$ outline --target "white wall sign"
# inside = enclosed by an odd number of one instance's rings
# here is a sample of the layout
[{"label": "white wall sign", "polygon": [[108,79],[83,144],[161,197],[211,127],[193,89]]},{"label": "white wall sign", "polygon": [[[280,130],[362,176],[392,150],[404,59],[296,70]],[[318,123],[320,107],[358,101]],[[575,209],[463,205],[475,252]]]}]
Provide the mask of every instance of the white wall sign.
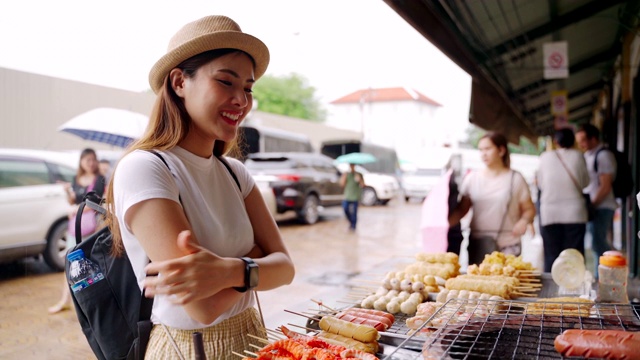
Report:
[{"label": "white wall sign", "polygon": [[543,44],[543,59],[544,79],[550,79],[567,78],[569,74],[568,45],[567,41],[562,41],[558,42],[548,43]]}]

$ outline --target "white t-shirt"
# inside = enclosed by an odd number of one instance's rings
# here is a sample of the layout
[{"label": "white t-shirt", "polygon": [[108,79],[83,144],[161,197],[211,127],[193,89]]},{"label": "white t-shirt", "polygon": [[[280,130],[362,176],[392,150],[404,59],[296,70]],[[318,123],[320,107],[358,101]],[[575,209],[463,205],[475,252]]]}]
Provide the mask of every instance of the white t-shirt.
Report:
[{"label": "white t-shirt", "polygon": [[471,234],[479,236],[497,236],[497,243],[500,248],[520,244],[520,238],[512,235],[512,231],[515,224],[521,217],[519,203],[531,198],[529,188],[524,178],[519,172],[512,170],[503,173],[496,177],[488,177],[484,170],[475,170],[465,176],[461,185],[460,194],[470,198],[472,205]]},{"label": "white t-shirt", "polygon": [[540,215],[539,219],[542,226],[554,224],[574,224],[587,222],[587,211],[582,191],[589,183],[589,176],[583,154],[575,149],[561,149],[553,151],[546,151],[539,157],[539,169],[537,173],[538,186],[541,190]]},{"label": "white t-shirt", "polygon": [[[137,150],[121,159],[115,172],[113,184],[115,211],[119,224],[124,245],[141,288],[145,276],[144,269],[149,260],[141,245],[124,223],[125,214],[132,206],[145,200],[157,198],[169,199],[182,204],[194,234],[202,246],[223,257],[241,257],[250,251],[254,244],[253,230],[245,208],[244,199],[254,187],[254,180],[241,162],[232,158],[225,158],[240,183],[241,191],[231,175],[220,160],[213,156],[207,159],[199,157],[179,147],[167,151],[159,152],[168,164],[171,170],[155,155],[147,151]],[[228,311],[220,316],[211,324],[202,324],[190,318],[182,306],[170,303],[166,296],[155,296],[151,321],[176,328],[188,330],[210,326],[235,315],[254,305],[254,299],[248,291],[243,298]]]},{"label": "white t-shirt", "polygon": [[[600,186],[599,176],[603,174],[611,174],[613,182],[615,179],[617,168],[615,157],[611,151],[601,151],[598,155],[597,164],[598,162],[598,173],[595,172],[595,159],[596,155],[603,146],[602,144],[591,150],[586,151],[584,155],[590,179],[590,183],[584,190],[585,193],[589,193],[592,200],[596,195]],[[612,190],[605,196],[605,198],[595,207],[599,209],[608,209],[615,210],[618,206]]]}]

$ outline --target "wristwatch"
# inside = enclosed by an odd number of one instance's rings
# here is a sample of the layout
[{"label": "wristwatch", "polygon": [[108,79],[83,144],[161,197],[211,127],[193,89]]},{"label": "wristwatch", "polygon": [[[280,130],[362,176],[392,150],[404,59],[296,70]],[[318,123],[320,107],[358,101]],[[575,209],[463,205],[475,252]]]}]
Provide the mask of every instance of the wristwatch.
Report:
[{"label": "wristwatch", "polygon": [[245,262],[245,270],[244,281],[245,285],[242,287],[234,287],[235,290],[239,292],[245,292],[249,290],[253,289],[258,286],[259,274],[259,266],[251,258],[245,257],[240,258]]}]

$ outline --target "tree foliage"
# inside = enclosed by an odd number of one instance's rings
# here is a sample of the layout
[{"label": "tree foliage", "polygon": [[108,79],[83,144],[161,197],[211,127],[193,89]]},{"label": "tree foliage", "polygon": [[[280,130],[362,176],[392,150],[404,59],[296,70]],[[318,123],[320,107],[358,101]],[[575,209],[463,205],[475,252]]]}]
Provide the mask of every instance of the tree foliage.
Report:
[{"label": "tree foliage", "polygon": [[315,94],[316,89],[308,84],[307,79],[298,74],[293,73],[285,76],[277,76],[265,75],[257,82],[253,88],[253,93],[258,105],[257,110],[265,112],[277,114],[314,121],[321,122],[326,119],[326,111],[317,99]]},{"label": "tree foliage", "polygon": [[[545,147],[545,141],[543,137],[538,137],[538,144],[535,144],[525,137],[520,137],[520,144],[516,145],[511,143],[508,144],[509,150],[512,153],[518,154],[535,155],[539,155]],[[474,148],[478,148],[478,143],[480,139],[487,131],[483,129],[472,124],[471,123],[467,129],[466,128],[467,139],[466,143]]]}]

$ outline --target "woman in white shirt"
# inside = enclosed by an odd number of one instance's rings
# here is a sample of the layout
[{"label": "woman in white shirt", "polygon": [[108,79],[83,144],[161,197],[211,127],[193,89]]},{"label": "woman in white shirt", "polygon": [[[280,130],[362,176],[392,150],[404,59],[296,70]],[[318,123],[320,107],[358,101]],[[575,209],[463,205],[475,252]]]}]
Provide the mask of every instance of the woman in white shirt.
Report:
[{"label": "woman in white shirt", "polygon": [[[271,216],[253,179],[241,162],[224,156],[235,146],[238,127],[252,108],[252,85],[266,70],[269,60],[269,51],[262,41],[241,31],[235,21],[223,16],[207,16],[186,25],[171,39],[167,53],[155,63],[149,75],[150,84],[157,97],[145,134],[129,148],[114,171],[106,202],[111,210],[108,219],[114,238],[114,250],[127,253],[139,283],[154,300],[151,320],[154,324],[145,359],[166,359],[191,358],[194,353],[192,332],[202,332],[207,359],[235,358],[233,351],[240,353],[249,348],[249,335],[267,337],[256,310],[254,291],[268,290],[291,283],[294,275],[294,267],[275,222]],[[156,150],[168,164],[155,155],[149,151]]]},{"label": "woman in white shirt", "polygon": [[578,250],[584,255],[584,238],[586,230],[587,214],[583,190],[589,183],[589,176],[583,154],[578,150],[573,148],[575,143],[575,135],[571,129],[566,128],[555,131],[554,140],[557,150],[546,151],[540,156],[537,174],[537,184],[541,191],[540,208],[540,217],[541,231],[544,247],[544,272],[550,272],[554,261],[563,250],[571,248]]},{"label": "woman in white shirt", "polygon": [[478,145],[485,168],[472,171],[464,177],[460,190],[461,197],[457,207],[452,211],[449,220],[450,226],[457,225],[471,208],[472,216],[470,226],[471,231],[468,246],[469,264],[480,264],[484,259],[485,255],[497,250],[506,254],[521,255],[521,237],[535,218],[535,208],[530,195],[528,184],[520,173],[510,168],[510,157],[506,139],[502,134],[490,132],[484,135],[480,140]]}]

